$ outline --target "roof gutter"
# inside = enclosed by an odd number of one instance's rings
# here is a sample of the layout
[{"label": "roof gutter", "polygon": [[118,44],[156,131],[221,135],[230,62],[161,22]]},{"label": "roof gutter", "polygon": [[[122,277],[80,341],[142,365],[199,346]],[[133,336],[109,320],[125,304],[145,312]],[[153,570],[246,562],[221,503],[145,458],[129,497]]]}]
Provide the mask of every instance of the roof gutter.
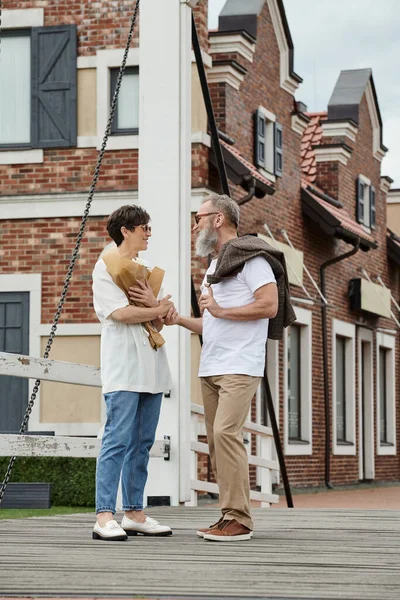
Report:
[{"label": "roof gutter", "polygon": [[[328,306],[323,302],[321,307],[322,315],[322,326],[323,348],[323,369],[324,391],[325,434],[325,483],[327,488],[332,489],[333,487],[330,480],[331,474],[330,466],[331,450],[331,420],[330,409],[329,386],[328,357],[328,337],[327,312]],[[352,250],[346,253],[328,260],[320,266],[320,285],[322,294],[326,299],[326,283],[325,272],[328,267],[349,258],[357,253],[360,247],[360,240],[358,237],[354,242],[354,246]]]}]

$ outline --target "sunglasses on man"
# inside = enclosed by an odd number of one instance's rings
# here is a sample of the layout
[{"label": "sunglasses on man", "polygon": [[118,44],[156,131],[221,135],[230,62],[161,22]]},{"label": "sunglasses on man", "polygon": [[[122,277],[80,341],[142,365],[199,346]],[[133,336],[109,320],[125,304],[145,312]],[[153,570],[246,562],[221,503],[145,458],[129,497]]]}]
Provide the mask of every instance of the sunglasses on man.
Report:
[{"label": "sunglasses on man", "polygon": [[220,214],[219,212],[210,212],[208,213],[196,214],[194,217],[195,223],[198,225],[202,217],[213,215]]}]

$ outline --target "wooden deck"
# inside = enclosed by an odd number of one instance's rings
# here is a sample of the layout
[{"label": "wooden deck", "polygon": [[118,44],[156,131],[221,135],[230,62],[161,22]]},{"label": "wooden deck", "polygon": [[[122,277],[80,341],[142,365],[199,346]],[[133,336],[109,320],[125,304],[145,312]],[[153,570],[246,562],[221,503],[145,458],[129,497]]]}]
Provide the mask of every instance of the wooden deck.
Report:
[{"label": "wooden deck", "polygon": [[91,540],[91,531],[95,516],[90,514],[58,517],[0,521],[0,596],[94,597],[219,598],[268,598],[297,600],[301,599],[398,600],[400,596],[400,511],[255,509],[256,532],[252,541],[221,544],[205,541],[195,536],[195,528],[213,523],[219,513],[213,508],[162,508],[148,512],[173,526],[173,537],[155,539],[136,537],[122,543],[108,543]]}]

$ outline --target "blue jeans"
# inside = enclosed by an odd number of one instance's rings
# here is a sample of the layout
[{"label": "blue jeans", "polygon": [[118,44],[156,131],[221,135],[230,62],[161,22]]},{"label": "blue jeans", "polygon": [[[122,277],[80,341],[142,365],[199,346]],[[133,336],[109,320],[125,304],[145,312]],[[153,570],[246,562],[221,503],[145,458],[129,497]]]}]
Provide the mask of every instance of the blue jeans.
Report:
[{"label": "blue jeans", "polygon": [[123,510],[143,510],[143,496],[148,473],[149,452],[154,442],[161,407],[162,393],[156,394],[131,392],[127,391],[116,391],[104,395],[107,411],[107,418],[100,452],[97,463],[96,480],[96,514],[103,512],[116,512],[116,501],[120,477],[122,472],[122,488]]}]

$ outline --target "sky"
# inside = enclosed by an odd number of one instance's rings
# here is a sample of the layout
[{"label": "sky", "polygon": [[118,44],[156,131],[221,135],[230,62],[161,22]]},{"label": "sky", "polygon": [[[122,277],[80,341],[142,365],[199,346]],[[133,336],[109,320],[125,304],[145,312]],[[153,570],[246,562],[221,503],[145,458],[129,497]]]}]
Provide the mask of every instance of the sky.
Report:
[{"label": "sky", "polygon": [[[398,0],[329,0],[284,0],[285,9],[294,45],[294,71],[304,79],[296,93],[296,99],[304,102],[310,111],[326,110],[329,99],[341,70],[365,68],[372,68],[383,124],[383,144],[390,149],[382,163],[382,175],[389,175],[394,181],[391,188],[400,188],[400,15]],[[209,28],[218,27],[218,16],[224,5],[226,0],[209,0]]]}]

